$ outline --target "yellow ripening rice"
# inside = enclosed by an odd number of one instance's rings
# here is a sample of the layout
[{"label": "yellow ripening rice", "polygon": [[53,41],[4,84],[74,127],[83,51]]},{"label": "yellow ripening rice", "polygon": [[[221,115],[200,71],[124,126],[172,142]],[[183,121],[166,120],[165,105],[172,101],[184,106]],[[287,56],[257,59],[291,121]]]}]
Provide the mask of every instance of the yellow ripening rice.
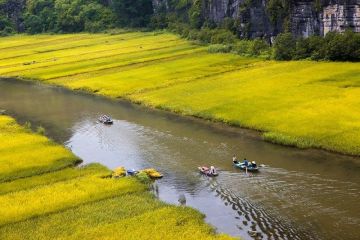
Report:
[{"label": "yellow ripening rice", "polygon": [[81,161],[69,151],[63,147],[55,144],[42,135],[36,134],[25,128],[17,124],[11,117],[5,116],[0,116],[0,182],[8,181],[16,179],[54,171],[70,166],[73,166]]}]

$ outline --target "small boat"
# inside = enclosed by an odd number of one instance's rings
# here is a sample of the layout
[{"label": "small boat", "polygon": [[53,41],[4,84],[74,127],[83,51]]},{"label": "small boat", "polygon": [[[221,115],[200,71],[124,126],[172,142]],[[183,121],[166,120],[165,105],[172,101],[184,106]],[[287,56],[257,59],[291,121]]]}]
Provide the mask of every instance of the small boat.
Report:
[{"label": "small boat", "polygon": [[129,176],[133,176],[137,174],[139,172],[133,169],[129,169],[128,168],[127,173]]},{"label": "small boat", "polygon": [[99,122],[103,123],[104,124],[113,124],[113,120],[108,116],[106,115],[102,115],[104,116],[99,117]]},{"label": "small boat", "polygon": [[148,168],[150,169],[146,169],[139,171],[141,172],[145,172],[150,178],[155,179],[159,179],[163,177],[163,175],[153,168]]},{"label": "small boat", "polygon": [[257,172],[259,170],[257,165],[256,167],[255,165],[255,167],[251,165],[246,166],[243,162],[236,162],[238,163],[234,163],[234,166],[242,170],[246,170],[247,167],[247,171],[252,172]]},{"label": "small boat", "polygon": [[212,177],[218,176],[218,173],[217,172],[213,173],[211,173],[210,168],[203,166],[202,167],[198,167],[198,168],[200,172],[201,173],[207,176]]}]

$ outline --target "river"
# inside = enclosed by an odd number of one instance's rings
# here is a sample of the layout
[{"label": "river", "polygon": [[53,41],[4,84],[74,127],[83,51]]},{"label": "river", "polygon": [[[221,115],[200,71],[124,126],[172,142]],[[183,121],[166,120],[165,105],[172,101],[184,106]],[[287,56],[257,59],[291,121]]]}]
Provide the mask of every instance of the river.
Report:
[{"label": "river", "polygon": [[[137,169],[153,167],[164,173],[164,178],[156,182],[153,191],[161,200],[174,204],[179,204],[179,196],[185,197],[187,205],[197,209],[206,215],[206,221],[216,227],[217,231],[247,239],[360,239],[360,158],[340,155],[314,149],[304,150],[276,145],[262,141],[257,132],[191,118],[180,117],[170,113],[150,109],[122,101],[116,101],[83,93],[74,92],[57,87],[14,80],[0,80],[0,109],[4,109],[21,123],[29,121],[35,126],[45,126],[47,136],[68,147],[86,163],[98,162],[111,168],[121,166]],[[264,165],[258,174],[247,174],[233,167],[231,159],[233,154]],[[215,165],[221,174],[216,178],[201,177],[196,168],[202,165]],[[96,121],[101,114],[107,114],[113,116],[114,124],[108,127]]]}]

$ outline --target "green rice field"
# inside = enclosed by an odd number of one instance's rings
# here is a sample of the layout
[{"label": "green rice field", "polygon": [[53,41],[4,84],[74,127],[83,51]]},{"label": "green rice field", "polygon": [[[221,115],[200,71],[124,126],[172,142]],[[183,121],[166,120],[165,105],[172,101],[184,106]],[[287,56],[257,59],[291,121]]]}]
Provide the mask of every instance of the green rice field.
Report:
[{"label": "green rice field", "polygon": [[191,208],[172,206],[159,201],[149,192],[147,187],[135,178],[126,178],[115,179],[111,178],[111,171],[99,164],[92,164],[80,167],[75,167],[76,163],[81,162],[71,152],[47,139],[47,138],[17,124],[14,119],[6,116],[0,116],[0,180],[0,239],[4,240],[27,239],[162,239],[166,238],[177,239],[232,239],[224,235],[216,235],[211,227],[204,223],[204,216]]},{"label": "green rice field", "polygon": [[51,84],[59,85],[75,90],[81,90],[113,98],[122,98],[151,107],[163,109],[185,115],[193,116],[261,131],[263,138],[272,142],[304,148],[318,148],[360,156],[360,63],[297,61],[285,62],[265,61],[260,59],[243,57],[232,54],[212,54],[207,52],[207,47],[194,44],[169,33],[147,32],[129,32],[115,35],[105,34],[41,35],[29,36],[22,35],[0,38],[0,76],[39,80]]}]

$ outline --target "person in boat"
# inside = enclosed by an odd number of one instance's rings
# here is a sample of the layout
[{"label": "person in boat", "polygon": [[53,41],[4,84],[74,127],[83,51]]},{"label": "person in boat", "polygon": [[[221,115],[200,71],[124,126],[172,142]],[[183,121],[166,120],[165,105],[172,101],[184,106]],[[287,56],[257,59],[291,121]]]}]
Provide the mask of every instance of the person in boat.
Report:
[{"label": "person in boat", "polygon": [[232,160],[234,164],[238,164],[239,162],[237,159],[236,155],[233,155],[233,156]]},{"label": "person in boat", "polygon": [[256,168],[257,166],[256,162],[255,161],[251,161],[253,162],[251,163],[253,168]]},{"label": "person in boat", "polygon": [[243,163],[247,168],[249,165],[249,163],[247,159],[245,158],[244,157]]},{"label": "person in boat", "polygon": [[211,166],[210,169],[209,173],[213,175],[217,174],[216,173],[216,170],[214,166]]}]

